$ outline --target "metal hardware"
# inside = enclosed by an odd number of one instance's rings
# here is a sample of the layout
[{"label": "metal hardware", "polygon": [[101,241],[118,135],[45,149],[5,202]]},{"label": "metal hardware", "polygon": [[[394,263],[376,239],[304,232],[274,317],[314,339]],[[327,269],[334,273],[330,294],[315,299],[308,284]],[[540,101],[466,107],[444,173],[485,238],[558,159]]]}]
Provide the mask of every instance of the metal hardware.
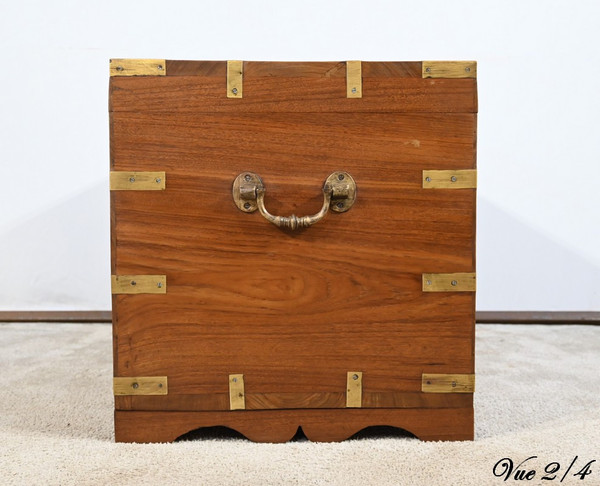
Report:
[{"label": "metal hardware", "polygon": [[329,175],[325,181],[323,187],[324,202],[320,211],[314,215],[299,217],[293,215],[288,217],[276,216],[269,213],[265,207],[264,198],[266,190],[261,178],[256,173],[245,172],[238,175],[234,181],[232,192],[235,204],[243,212],[253,212],[258,209],[264,218],[279,227],[294,230],[298,228],[306,228],[316,223],[325,217],[329,209],[335,212],[344,212],[350,210],[356,199],[356,184],[350,173],[339,171]]},{"label": "metal hardware", "polygon": [[165,172],[141,172],[119,171],[110,171],[110,190],[165,190],[166,184],[166,177]]},{"label": "metal hardware", "polygon": [[422,78],[477,78],[477,63],[474,61],[422,61]]},{"label": "metal hardware", "polygon": [[474,393],[475,389],[475,374],[428,374],[422,373],[422,392],[429,393]]},{"label": "metal hardware", "polygon": [[114,395],[168,395],[168,385],[166,376],[157,376],[155,377],[113,377],[113,389]]},{"label": "metal hardware", "polygon": [[164,76],[167,74],[166,65],[166,61],[163,59],[110,59],[110,76]]},{"label": "metal hardware", "polygon": [[227,61],[227,98],[242,98],[243,92],[243,61]]},{"label": "metal hardware", "polygon": [[229,374],[229,390],[230,406],[230,410],[241,410],[245,409],[245,402],[244,379],[244,374]]},{"label": "metal hardware", "polygon": [[166,275],[111,275],[111,286],[112,294],[162,294],[166,293]]},{"label": "metal hardware", "polygon": [[361,61],[347,61],[346,64],[347,97],[348,98],[362,98],[362,65]]},{"label": "metal hardware", "polygon": [[347,372],[347,382],[346,405],[347,408],[358,408],[362,407],[362,372],[356,371]]},{"label": "metal hardware", "polygon": [[477,170],[473,169],[467,169],[463,170],[423,170],[422,172],[423,182],[422,187],[426,189],[472,189],[477,187]]},{"label": "metal hardware", "polygon": [[451,273],[445,274],[441,273],[437,274],[427,273],[422,275],[422,288],[423,292],[443,292],[458,291],[467,292],[476,291],[476,273]]}]

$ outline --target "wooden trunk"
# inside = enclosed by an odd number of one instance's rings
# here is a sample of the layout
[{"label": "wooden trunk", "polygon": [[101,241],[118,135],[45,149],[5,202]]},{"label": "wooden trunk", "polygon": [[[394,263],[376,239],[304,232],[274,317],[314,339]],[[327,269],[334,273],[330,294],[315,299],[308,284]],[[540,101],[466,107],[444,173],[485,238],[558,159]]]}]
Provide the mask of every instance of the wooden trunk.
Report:
[{"label": "wooden trunk", "polygon": [[[475,62],[330,62],[308,63],[112,60],[110,86],[112,272],[116,441],[130,442],[170,441],[198,427],[229,426],[255,441],[287,442],[300,426],[309,439],[319,441],[342,440],[371,425],[398,426],[426,440],[473,439],[475,262],[476,70]],[[322,221],[280,217],[281,229],[254,210],[260,198],[273,215],[326,215]],[[350,207],[352,179],[356,188],[356,199]]]}]

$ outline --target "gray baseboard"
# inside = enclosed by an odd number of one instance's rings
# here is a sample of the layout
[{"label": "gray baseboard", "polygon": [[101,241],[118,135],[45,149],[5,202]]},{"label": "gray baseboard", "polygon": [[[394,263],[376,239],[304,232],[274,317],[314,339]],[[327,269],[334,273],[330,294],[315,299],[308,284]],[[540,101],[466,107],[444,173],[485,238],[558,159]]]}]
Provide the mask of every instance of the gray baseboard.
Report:
[{"label": "gray baseboard", "polygon": [[600,312],[554,311],[478,311],[476,314],[476,322],[482,324],[492,323],[509,324],[583,324],[600,325]]},{"label": "gray baseboard", "polygon": [[89,323],[112,322],[112,315],[111,311],[0,311],[0,322],[45,322],[78,323]]},{"label": "gray baseboard", "polygon": [[[544,311],[477,311],[475,320],[480,324],[579,324],[600,325],[600,312],[582,312],[570,311],[566,312]],[[0,322],[34,322],[89,323],[110,323],[112,318],[111,311],[0,311]]]}]

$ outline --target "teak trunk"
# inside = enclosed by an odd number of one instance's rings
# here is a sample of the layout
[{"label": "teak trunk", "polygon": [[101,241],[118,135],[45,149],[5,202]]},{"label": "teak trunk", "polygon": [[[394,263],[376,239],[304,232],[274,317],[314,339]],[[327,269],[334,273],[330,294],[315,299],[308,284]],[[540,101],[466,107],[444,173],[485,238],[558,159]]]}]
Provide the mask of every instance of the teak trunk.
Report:
[{"label": "teak trunk", "polygon": [[312,441],[345,440],[365,427],[379,425],[400,427],[425,440],[473,439],[476,151],[476,64],[472,62],[352,62],[294,63],[133,60],[111,60],[110,95],[112,271],[116,441],[170,441],[198,427],[229,426],[255,441],[286,442],[301,428]]}]

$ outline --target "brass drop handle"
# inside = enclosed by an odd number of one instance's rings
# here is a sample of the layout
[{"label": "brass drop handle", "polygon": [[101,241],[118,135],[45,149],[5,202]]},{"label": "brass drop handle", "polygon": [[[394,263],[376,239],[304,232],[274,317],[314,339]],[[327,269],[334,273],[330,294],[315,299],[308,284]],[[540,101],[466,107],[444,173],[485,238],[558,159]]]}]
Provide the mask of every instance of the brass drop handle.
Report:
[{"label": "brass drop handle", "polygon": [[257,174],[250,172],[243,172],[236,177],[233,184],[233,198],[238,208],[245,212],[253,212],[258,209],[261,215],[270,222],[281,228],[294,230],[300,228],[306,228],[320,221],[326,216],[329,209],[336,212],[345,212],[351,208],[356,198],[356,185],[354,180],[348,172],[338,171],[329,175],[323,184],[323,194],[324,200],[320,211],[315,214],[299,217],[293,215],[285,217],[273,215],[266,209],[264,199],[266,190],[261,178]]}]

